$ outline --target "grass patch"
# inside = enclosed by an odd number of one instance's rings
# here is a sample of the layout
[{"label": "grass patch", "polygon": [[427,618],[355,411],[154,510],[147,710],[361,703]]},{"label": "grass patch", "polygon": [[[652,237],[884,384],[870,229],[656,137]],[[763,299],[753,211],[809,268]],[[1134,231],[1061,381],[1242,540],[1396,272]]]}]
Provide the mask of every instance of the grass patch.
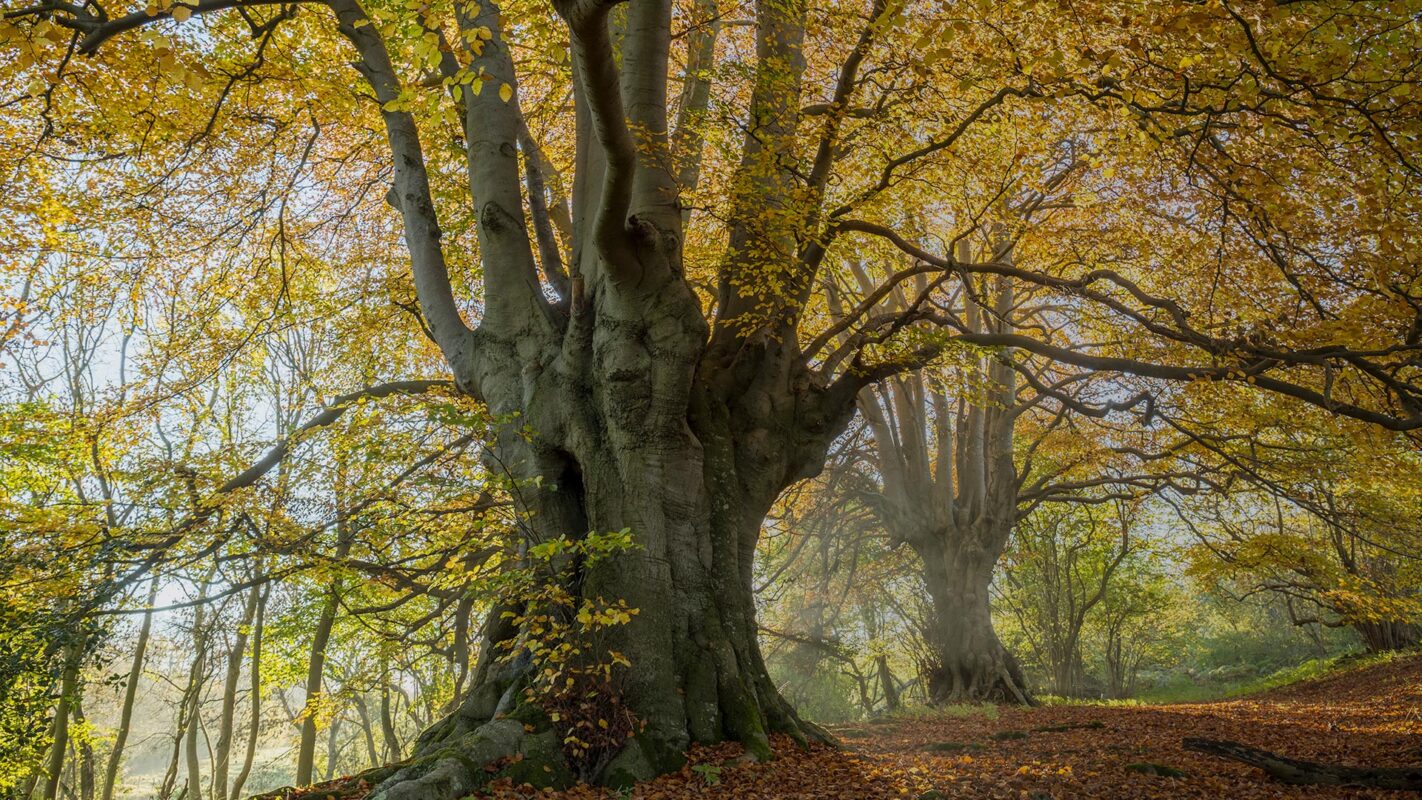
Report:
[{"label": "grass patch", "polygon": [[1124,699],[1076,698],[1051,695],[1038,695],[1037,700],[1044,706],[1132,707],[1136,706],[1187,703],[1198,703],[1241,698],[1305,681],[1319,679],[1422,655],[1422,648],[1373,654],[1354,652],[1332,657],[1312,659],[1265,675],[1230,681],[1212,680],[1197,682],[1184,678],[1178,682],[1157,686],[1141,692],[1137,697]]},{"label": "grass patch", "polygon": [[1149,704],[1151,701],[1140,698],[1111,699],[1093,698],[1066,697],[1054,695],[1039,695],[1035,697],[1042,706],[1093,707],[1131,707]]},{"label": "grass patch", "polygon": [[1321,678],[1356,670],[1388,663],[1404,658],[1417,655],[1417,651],[1389,651],[1375,654],[1357,653],[1322,659],[1314,659],[1293,667],[1280,670],[1258,680],[1246,683],[1232,692],[1230,696],[1241,696],[1271,690],[1303,681]]},{"label": "grass patch", "polygon": [[1280,688],[1305,681],[1328,677],[1419,655],[1417,649],[1370,654],[1354,652],[1333,657],[1312,659],[1291,667],[1283,668],[1265,676],[1239,681],[1215,684],[1207,683],[1201,684],[1187,683],[1162,687],[1141,695],[1141,702],[1156,704],[1204,702],[1215,700],[1240,698]]}]

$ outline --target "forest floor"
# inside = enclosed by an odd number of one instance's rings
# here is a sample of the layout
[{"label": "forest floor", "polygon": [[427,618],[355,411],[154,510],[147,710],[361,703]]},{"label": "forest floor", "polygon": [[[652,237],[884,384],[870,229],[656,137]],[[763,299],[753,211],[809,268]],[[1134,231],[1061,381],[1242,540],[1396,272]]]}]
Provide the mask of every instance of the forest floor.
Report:
[{"label": "forest floor", "polygon": [[[737,746],[700,749],[685,770],[640,785],[628,796],[583,786],[559,793],[501,788],[492,796],[506,798],[534,796],[564,800],[628,797],[644,800],[812,798],[830,800],[870,798],[998,798],[1017,800],[1076,798],[1401,798],[1415,795],[1393,791],[1284,785],[1254,767],[1182,749],[1183,736],[1231,740],[1297,759],[1335,764],[1377,767],[1422,765],[1422,657],[1410,657],[1280,688],[1241,699],[1170,705],[1093,704],[1048,706],[1029,709],[962,709],[832,728],[844,747],[800,749],[788,741],[778,742],[774,761],[739,764]],[[1184,772],[1182,778],[1137,771],[1141,765],[1160,765]]]}]

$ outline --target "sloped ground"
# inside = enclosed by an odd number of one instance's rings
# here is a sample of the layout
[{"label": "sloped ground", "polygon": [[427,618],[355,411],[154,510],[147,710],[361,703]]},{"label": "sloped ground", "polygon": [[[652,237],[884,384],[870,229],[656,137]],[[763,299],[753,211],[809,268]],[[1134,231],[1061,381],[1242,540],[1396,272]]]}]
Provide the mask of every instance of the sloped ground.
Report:
[{"label": "sloped ground", "polygon": [[[700,765],[637,787],[630,796],[644,800],[812,798],[828,800],[870,798],[1001,798],[1015,800],[1080,798],[1403,798],[1412,794],[1379,790],[1287,786],[1251,767],[1183,750],[1180,739],[1187,736],[1233,740],[1298,759],[1365,766],[1422,766],[1422,657],[1412,657],[1231,701],[1160,706],[1065,706],[941,715],[836,728],[846,747],[802,749],[779,741],[776,760],[762,764],[739,764],[736,746],[703,749],[695,756]],[[617,797],[606,791],[583,786],[564,793],[543,793],[502,786],[494,797],[557,797],[566,800]],[[1183,771],[1185,777],[1165,777],[1142,765],[1158,765]]]}]

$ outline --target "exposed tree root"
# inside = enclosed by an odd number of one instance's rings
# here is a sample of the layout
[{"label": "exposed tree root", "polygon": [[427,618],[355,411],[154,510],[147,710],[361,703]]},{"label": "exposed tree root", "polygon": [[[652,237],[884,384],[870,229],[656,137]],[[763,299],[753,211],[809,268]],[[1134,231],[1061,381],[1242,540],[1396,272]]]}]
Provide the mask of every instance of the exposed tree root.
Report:
[{"label": "exposed tree root", "polygon": [[1184,738],[1182,744],[1187,749],[1238,761],[1260,768],[1277,779],[1290,784],[1368,787],[1422,792],[1422,767],[1402,768],[1358,767],[1322,764],[1293,759],[1234,742],[1199,738]]},{"label": "exposed tree root", "polygon": [[953,663],[937,668],[929,678],[929,693],[933,705],[946,705],[984,702],[1028,706],[1034,706],[1038,703],[1026,688],[1026,684],[1015,658],[998,644],[991,652],[969,654],[952,659]]},{"label": "exposed tree root", "polygon": [[369,797],[373,800],[452,800],[466,796],[498,778],[511,778],[515,784],[529,783],[561,789],[573,783],[573,777],[563,757],[556,735],[551,729],[528,731],[524,722],[514,718],[504,718],[487,723],[468,733],[451,738],[432,751],[411,760],[379,783]]},{"label": "exposed tree root", "polygon": [[[372,769],[339,783],[322,787],[321,796],[368,798],[372,800],[459,800],[499,779],[557,789],[566,788],[582,778],[604,785],[624,787],[680,767],[681,752],[672,752],[646,734],[635,734],[592,775],[585,775],[567,761],[558,733],[538,706],[524,702],[491,721],[479,723],[469,710],[481,704],[471,702],[424,733],[417,746],[415,757],[400,763]],[[837,744],[833,735],[819,726],[800,719],[787,704],[767,713],[773,733],[786,733],[803,746],[812,741],[832,745]],[[760,761],[771,755],[747,742],[746,759]],[[295,791],[287,788],[253,800],[286,800]]]}]

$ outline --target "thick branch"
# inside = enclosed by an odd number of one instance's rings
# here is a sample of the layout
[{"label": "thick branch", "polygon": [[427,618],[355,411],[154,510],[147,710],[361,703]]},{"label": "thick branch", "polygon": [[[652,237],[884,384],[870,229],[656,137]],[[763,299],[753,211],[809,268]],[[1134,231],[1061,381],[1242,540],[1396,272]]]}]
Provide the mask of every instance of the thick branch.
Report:
[{"label": "thick branch", "polygon": [[493,0],[483,0],[474,16],[461,13],[458,21],[464,41],[481,41],[468,68],[478,76],[479,92],[472,83],[463,88],[467,110],[467,165],[470,187],[478,217],[478,237],[486,287],[486,314],[481,326],[504,336],[541,319],[550,327],[556,324],[540,287],[530,237],[524,223],[518,143],[523,125],[518,105],[515,69],[501,26],[501,9]]},{"label": "thick branch", "polygon": [[394,183],[390,197],[402,215],[407,250],[410,254],[416,294],[431,331],[462,390],[477,394],[477,387],[472,385],[474,344],[473,332],[464,324],[456,305],[440,240],[441,235],[417,128],[412,114],[392,107],[401,97],[401,86],[382,38],[356,0],[328,0],[337,17],[340,31],[355,47],[361,59],[354,65],[367,80],[380,103],[393,160]]},{"label": "thick branch", "polygon": [[622,49],[622,88],[628,123],[636,138],[635,143],[638,161],[629,211],[638,220],[652,223],[659,230],[680,236],[680,220],[677,185],[668,141],[667,86],[672,4],[669,0],[631,0],[627,16],[627,29]]},{"label": "thick branch", "polygon": [[556,7],[569,26],[578,75],[595,135],[605,154],[607,166],[603,182],[601,201],[594,225],[593,241],[615,278],[627,277],[616,273],[636,265],[630,255],[626,224],[636,172],[636,150],[624,111],[620,77],[607,27],[608,12],[617,3],[604,0],[584,0],[580,2],[558,2]]},{"label": "thick branch", "polygon": [[1186,749],[1234,760],[1262,769],[1272,776],[1286,783],[1297,785],[1357,786],[1410,791],[1422,791],[1422,768],[1389,768],[1328,765],[1288,758],[1270,752],[1229,741],[1194,738],[1186,738],[1181,742]]}]

